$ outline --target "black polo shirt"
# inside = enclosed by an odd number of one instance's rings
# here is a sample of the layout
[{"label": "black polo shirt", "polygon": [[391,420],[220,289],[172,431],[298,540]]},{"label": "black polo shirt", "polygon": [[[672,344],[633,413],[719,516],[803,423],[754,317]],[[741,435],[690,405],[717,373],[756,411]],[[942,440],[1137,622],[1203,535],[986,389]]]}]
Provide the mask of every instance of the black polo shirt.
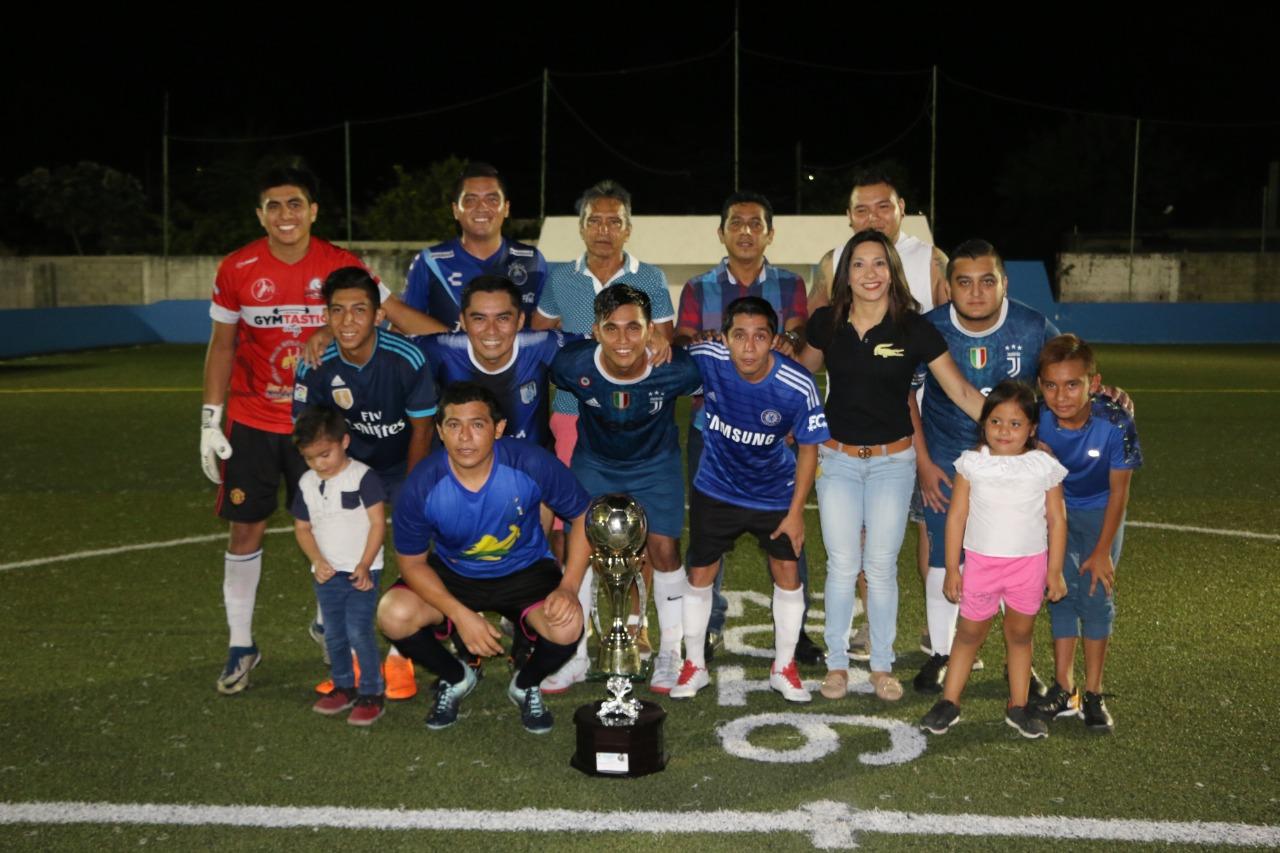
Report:
[{"label": "black polo shirt", "polygon": [[808,344],[823,351],[828,375],[829,395],[824,405],[830,432],[834,440],[850,445],[872,445],[889,443],[912,433],[907,397],[917,365],[927,364],[948,351],[945,340],[933,325],[914,312],[907,313],[900,325],[895,326],[889,314],[860,340],[852,324],[846,322],[832,335],[832,308],[823,306],[812,314],[806,328]]}]

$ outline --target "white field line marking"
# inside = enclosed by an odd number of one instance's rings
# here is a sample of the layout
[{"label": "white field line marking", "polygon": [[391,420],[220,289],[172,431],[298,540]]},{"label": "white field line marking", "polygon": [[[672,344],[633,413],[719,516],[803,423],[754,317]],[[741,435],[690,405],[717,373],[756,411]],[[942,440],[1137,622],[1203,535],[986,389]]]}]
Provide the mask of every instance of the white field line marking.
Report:
[{"label": "white field line marking", "polygon": [[273,828],[317,827],[384,830],[633,833],[759,833],[796,832],[808,835],[816,848],[829,849],[856,846],[855,834],[865,832],[895,835],[955,835],[985,837],[1068,838],[1121,841],[1280,847],[1280,827],[1220,822],[1185,822],[1057,817],[1014,817],[965,814],[932,814],[856,809],[839,802],[819,801],[785,812],[716,811],[697,812],[540,810],[531,808],[509,811],[445,809],[405,810],[322,807],[232,806],[56,802],[0,803],[0,824],[131,824]]},{"label": "white field line marking", "polygon": [[[10,570],[54,563],[130,552],[165,548],[189,544],[194,544],[226,539],[227,532],[188,537],[178,539],[74,552],[62,555],[1,564],[0,571]],[[269,528],[266,532],[272,534],[292,532],[294,527]]]},{"label": "white field line marking", "polygon": [[[227,533],[216,533],[170,540],[82,551],[60,555],[0,564],[0,571],[5,571],[55,563],[137,551],[158,549],[214,541],[225,538]],[[1198,526],[1169,524],[1128,520],[1126,527],[1148,528],[1180,532],[1200,533],[1270,541],[1280,541],[1280,534],[1262,533],[1251,531],[1220,529]],[[293,532],[292,526],[267,529],[267,534],[275,534]],[[817,505],[806,505],[807,510],[817,510]]]}]

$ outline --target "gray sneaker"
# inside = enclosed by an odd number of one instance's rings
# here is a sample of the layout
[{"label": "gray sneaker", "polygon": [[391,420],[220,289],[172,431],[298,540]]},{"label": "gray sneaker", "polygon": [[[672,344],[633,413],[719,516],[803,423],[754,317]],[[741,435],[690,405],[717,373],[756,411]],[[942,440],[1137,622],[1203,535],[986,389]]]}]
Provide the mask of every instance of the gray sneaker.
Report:
[{"label": "gray sneaker", "polygon": [[550,710],[545,707],[540,686],[536,685],[522,689],[516,686],[517,673],[508,686],[508,697],[520,710],[522,723],[527,732],[538,734],[550,733],[553,725],[553,716]]},{"label": "gray sneaker", "polygon": [[222,673],[217,680],[216,685],[218,692],[224,695],[231,695],[244,691],[249,685],[249,673],[260,664],[262,657],[256,645],[246,647],[230,647],[227,662]]},{"label": "gray sneaker", "polygon": [[464,673],[462,681],[453,684],[439,679],[435,686],[436,697],[433,708],[426,720],[427,729],[438,730],[448,728],[457,722],[460,702],[473,691],[479,680],[474,670],[461,662]]}]

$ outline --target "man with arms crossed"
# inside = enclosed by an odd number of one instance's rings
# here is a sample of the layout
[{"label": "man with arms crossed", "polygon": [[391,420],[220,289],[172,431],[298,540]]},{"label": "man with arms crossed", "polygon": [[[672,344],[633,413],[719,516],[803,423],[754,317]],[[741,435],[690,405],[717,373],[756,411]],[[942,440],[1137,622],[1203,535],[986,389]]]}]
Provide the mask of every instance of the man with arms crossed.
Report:
[{"label": "man with arms crossed", "polygon": [[[336,269],[363,264],[353,255],[311,235],[311,227],[318,214],[315,177],[301,168],[282,168],[269,171],[259,179],[257,217],[267,235],[228,255],[219,266],[210,307],[212,330],[204,368],[200,450],[203,473],[220,486],[216,512],[230,523],[230,537],[224,563],[224,601],[230,633],[228,660],[215,685],[221,694],[236,694],[249,686],[249,674],[262,660],[251,631],[256,592],[262,568],[262,544],[268,518],[275,512],[280,479],[285,481],[289,506],[306,465],[291,441],[294,374],[304,343],[324,321],[323,281]],[[228,415],[225,435],[221,425],[224,404]]]}]

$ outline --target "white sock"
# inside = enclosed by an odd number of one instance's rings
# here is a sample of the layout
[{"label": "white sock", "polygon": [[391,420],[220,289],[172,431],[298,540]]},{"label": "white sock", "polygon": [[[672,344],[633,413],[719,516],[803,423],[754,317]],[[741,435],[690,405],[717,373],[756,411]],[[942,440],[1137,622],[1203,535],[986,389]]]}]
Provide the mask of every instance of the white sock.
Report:
[{"label": "white sock", "polygon": [[686,658],[700,668],[706,668],[705,653],[705,641],[712,608],[713,594],[713,584],[701,588],[693,586],[686,581],[682,605],[682,620]]},{"label": "white sock", "polygon": [[314,622],[322,627],[324,624],[323,614],[318,601],[317,600],[316,612]]},{"label": "white sock", "polygon": [[936,654],[949,655],[954,637],[959,605],[948,601],[943,592],[945,577],[945,568],[930,567],[926,581],[926,611],[932,650]]},{"label": "white sock", "polygon": [[774,670],[780,671],[792,662],[799,634],[801,630],[804,611],[804,592],[802,587],[792,590],[785,590],[774,584],[772,604],[773,612],[775,648]]},{"label": "white sock", "polygon": [[230,646],[247,647],[253,645],[252,620],[262,565],[262,549],[243,556],[226,553],[224,567],[224,601],[230,635]]},{"label": "white sock", "polygon": [[[589,567],[584,575],[579,589],[578,596],[583,613],[584,629],[575,652],[575,657],[584,660],[588,658],[588,650],[587,646],[588,632],[586,628],[590,623],[595,603],[594,587],[595,577],[594,571]],[[518,625],[515,630],[520,630]]]},{"label": "white sock", "polygon": [[655,570],[653,577],[653,592],[661,636],[659,653],[675,652],[678,656],[683,635],[683,599],[687,585],[687,573],[682,567],[672,572],[660,572]]}]

